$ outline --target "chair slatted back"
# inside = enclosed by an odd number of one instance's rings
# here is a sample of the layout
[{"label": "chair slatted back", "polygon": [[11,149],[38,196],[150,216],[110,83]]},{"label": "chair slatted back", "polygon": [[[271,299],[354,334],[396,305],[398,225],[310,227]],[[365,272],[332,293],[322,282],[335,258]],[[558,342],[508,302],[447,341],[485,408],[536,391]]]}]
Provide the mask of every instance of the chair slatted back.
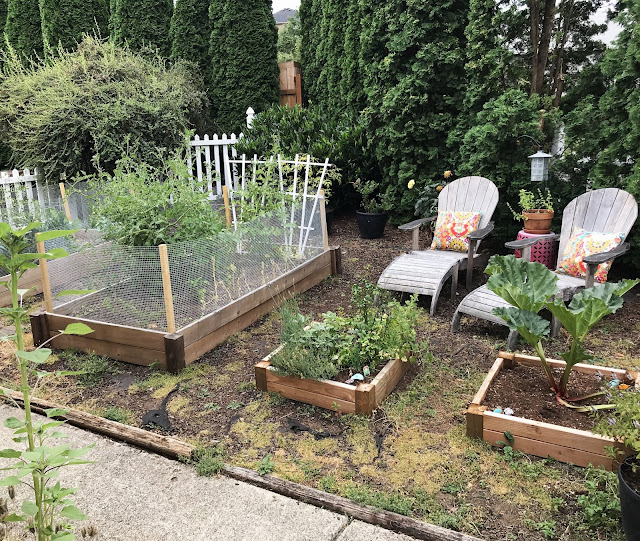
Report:
[{"label": "chair slatted back", "polygon": [[557,265],[559,264],[567,244],[573,232],[577,228],[600,233],[615,233],[622,232],[627,236],[638,215],[638,206],[633,196],[626,191],[614,188],[606,188],[586,192],[570,202],[564,209],[559,246]]},{"label": "chair slatted back", "polygon": [[[480,212],[481,214],[479,229],[486,227],[490,222],[498,202],[499,195],[498,190],[494,183],[487,178],[476,176],[470,176],[457,179],[446,186],[440,193],[438,199],[438,211]],[[480,243],[478,242],[476,247],[476,251]]]}]

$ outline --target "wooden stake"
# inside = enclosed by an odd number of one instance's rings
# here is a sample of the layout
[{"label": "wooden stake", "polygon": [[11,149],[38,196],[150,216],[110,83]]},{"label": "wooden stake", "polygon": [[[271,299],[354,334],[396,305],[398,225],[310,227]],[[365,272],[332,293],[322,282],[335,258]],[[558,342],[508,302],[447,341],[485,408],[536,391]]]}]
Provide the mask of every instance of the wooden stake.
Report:
[{"label": "wooden stake", "polygon": [[322,188],[318,193],[319,197],[320,211],[321,222],[321,226],[323,238],[323,248],[325,252],[329,250],[328,232],[327,228],[326,215],[325,199],[324,195],[324,191]]},{"label": "wooden stake", "polygon": [[223,196],[225,208],[225,212],[227,228],[230,228],[232,224],[231,213],[228,190],[228,186],[223,186],[222,190],[223,192]]},{"label": "wooden stake", "polygon": [[[42,285],[46,311],[52,313],[53,311],[53,305],[47,260],[42,257],[39,261],[39,265],[41,276]],[[37,248],[39,254],[45,254],[46,252],[44,244],[44,241],[38,241],[38,234],[36,234]]]},{"label": "wooden stake", "polygon": [[62,198],[64,204],[65,212],[68,221],[71,223],[72,221],[69,204],[67,199],[65,187],[63,182],[60,182],[59,185]]},{"label": "wooden stake", "polygon": [[159,252],[161,265],[164,299],[167,323],[167,328],[169,333],[175,333],[175,322],[171,284],[170,271],[166,244],[161,244],[159,247]]}]

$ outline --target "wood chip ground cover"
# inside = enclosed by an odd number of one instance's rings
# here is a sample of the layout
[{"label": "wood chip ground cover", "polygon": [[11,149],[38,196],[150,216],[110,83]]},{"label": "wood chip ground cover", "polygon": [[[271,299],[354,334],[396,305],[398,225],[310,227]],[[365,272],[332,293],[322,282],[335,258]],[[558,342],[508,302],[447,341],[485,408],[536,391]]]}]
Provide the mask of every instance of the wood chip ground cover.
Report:
[{"label": "wood chip ground cover", "polygon": [[[63,404],[138,425],[146,411],[157,408],[168,393],[178,384],[167,405],[175,437],[207,446],[218,440],[224,444],[228,463],[256,469],[267,455],[272,455],[274,475],[488,539],[576,539],[623,539],[617,528],[590,530],[578,498],[587,494],[586,470],[546,460],[492,450],[486,444],[465,438],[464,411],[507,338],[506,328],[476,320],[464,319],[460,333],[450,334],[449,326],[453,311],[465,292],[462,286],[454,303],[443,293],[435,318],[422,315],[418,329],[420,341],[428,341],[431,356],[414,365],[389,398],[371,419],[337,414],[256,391],[253,380],[253,366],[280,343],[278,314],[271,314],[227,341],[176,376],[110,360],[102,376],[85,382],[70,377],[45,383],[38,390],[38,395]],[[410,237],[389,225],[382,240],[359,240],[354,218],[337,218],[331,243],[342,247],[344,275],[330,278],[298,298],[302,312],[315,317],[328,310],[350,312],[351,285],[362,278],[375,282],[387,263],[410,247]],[[640,298],[631,293],[624,309],[608,319],[593,332],[587,345],[602,365],[629,368],[640,363],[640,350],[634,338],[640,329]],[[0,365],[4,385],[15,385],[19,378],[7,348],[0,342]],[[72,355],[60,354],[51,369],[74,365],[103,366],[82,354]],[[550,354],[562,351],[568,336],[562,335],[548,347]],[[481,284],[486,278],[478,271],[473,287]],[[428,299],[421,299],[421,306],[428,307]],[[314,432],[299,430],[300,424]],[[330,437],[316,437],[322,431]]]}]

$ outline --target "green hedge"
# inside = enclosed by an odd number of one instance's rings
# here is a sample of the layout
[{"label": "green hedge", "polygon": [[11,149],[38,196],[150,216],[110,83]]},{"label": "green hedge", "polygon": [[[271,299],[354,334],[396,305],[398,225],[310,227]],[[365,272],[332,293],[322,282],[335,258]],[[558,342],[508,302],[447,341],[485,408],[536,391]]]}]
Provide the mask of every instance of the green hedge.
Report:
[{"label": "green hedge", "polygon": [[193,128],[201,130],[199,123],[205,115],[207,101],[202,82],[193,76],[187,64],[179,63],[168,69],[161,60],[148,60],[113,44],[86,37],[75,53],[61,52],[43,64],[23,68],[16,60],[4,66],[4,79],[0,85],[0,135],[12,148],[15,166],[39,169],[47,181],[57,182],[64,173],[68,179],[79,173],[96,171],[98,162],[104,170],[111,171],[123,153],[135,148],[139,159],[151,165],[161,163],[162,158],[183,144],[186,130]]}]

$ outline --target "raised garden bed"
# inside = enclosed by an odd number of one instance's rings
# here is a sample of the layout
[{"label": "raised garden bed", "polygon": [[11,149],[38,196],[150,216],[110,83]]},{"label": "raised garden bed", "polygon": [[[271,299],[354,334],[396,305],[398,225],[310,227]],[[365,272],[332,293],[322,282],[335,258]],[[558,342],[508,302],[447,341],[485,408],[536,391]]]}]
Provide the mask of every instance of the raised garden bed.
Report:
[{"label": "raised garden bed", "polygon": [[356,386],[329,380],[316,380],[278,375],[271,367],[270,358],[279,351],[280,347],[255,365],[256,387],[262,391],[275,392],[287,398],[342,413],[353,413],[365,415],[370,415],[384,400],[393,390],[408,370],[411,362],[395,359],[388,362],[370,383],[361,383]]},{"label": "raised garden bed", "polygon": [[[340,247],[333,247],[308,260],[294,269],[196,321],[177,330],[173,333],[96,321],[69,315],[77,301],[72,301],[56,308],[56,313],[44,311],[34,313],[31,317],[34,345],[38,346],[56,335],[50,344],[55,348],[73,348],[106,356],[134,364],[148,366],[155,363],[167,370],[176,372],[268,313],[294,294],[304,292],[322,281],[332,274],[339,274],[341,270]],[[85,336],[64,335],[57,336],[57,331],[74,322],[86,323],[94,332]]]},{"label": "raised garden bed", "polygon": [[[610,438],[603,437],[586,430],[580,430],[489,411],[487,406],[483,404],[488,390],[495,379],[502,370],[511,368],[517,363],[530,366],[542,367],[541,360],[537,357],[500,352],[500,353],[475,396],[466,413],[467,436],[482,439],[497,447],[506,441],[505,431],[513,436],[513,449],[544,458],[551,457],[561,462],[584,466],[601,466],[610,471],[616,466],[614,459],[609,456],[606,447],[616,447],[622,450],[624,447]],[[628,373],[634,378],[637,386],[639,375],[624,370],[580,363],[573,366],[573,370],[587,374],[595,374],[599,372],[605,377],[617,378],[624,381]],[[565,368],[566,362],[558,360],[548,360],[549,364],[554,368]]]}]

